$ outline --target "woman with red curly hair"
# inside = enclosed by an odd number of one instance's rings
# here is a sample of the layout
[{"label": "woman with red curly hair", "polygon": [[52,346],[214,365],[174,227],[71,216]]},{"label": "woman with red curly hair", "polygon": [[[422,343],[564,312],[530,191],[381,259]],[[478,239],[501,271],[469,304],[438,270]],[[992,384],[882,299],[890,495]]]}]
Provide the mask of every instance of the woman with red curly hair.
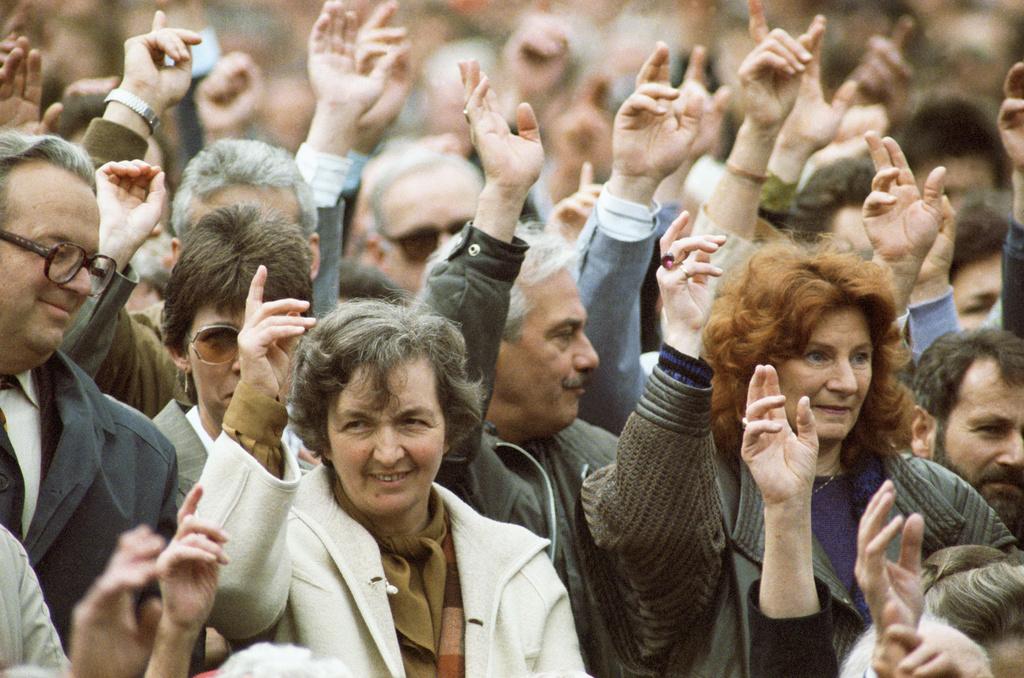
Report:
[{"label": "woman with red curly hair", "polygon": [[[897,319],[940,226],[942,171],[929,176],[922,199],[908,170],[898,176],[891,167],[880,172],[864,213],[879,264],[852,255],[782,244],[763,247],[722,287],[712,309],[708,279],[719,274],[698,237],[683,237],[686,219],[677,220],[662,239],[663,268],[657,272],[667,321],[659,363],[620,438],[617,463],[589,476],[582,491],[588,562],[597,595],[625,665],[660,675],[713,676],[784,675],[762,664],[766,650],[749,644],[771,635],[774,621],[796,622],[796,643],[766,651],[788,653],[801,675],[828,675],[880,608],[877,600],[865,600],[853,575],[858,556],[858,521],[874,494],[888,478],[895,488],[895,510],[905,515],[921,513],[926,527],[903,531],[904,540],[922,540],[925,555],[948,545],[974,543],[1009,549],[1014,541],[982,498],[957,476],[929,461],[901,454],[909,442],[910,395],[895,375],[908,358]],[[896,166],[903,162],[894,143],[887,147]]]}]

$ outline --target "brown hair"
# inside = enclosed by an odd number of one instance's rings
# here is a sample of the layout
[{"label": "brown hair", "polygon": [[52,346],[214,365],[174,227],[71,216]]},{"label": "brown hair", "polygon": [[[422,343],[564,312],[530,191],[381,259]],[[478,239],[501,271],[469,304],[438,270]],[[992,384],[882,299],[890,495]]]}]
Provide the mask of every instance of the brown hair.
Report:
[{"label": "brown hair", "polygon": [[741,438],[740,420],[745,409],[748,386],[756,364],[778,364],[801,355],[816,325],[826,313],[845,308],[859,309],[866,318],[872,345],[872,379],[857,421],[842,447],[842,463],[849,469],[865,451],[880,456],[890,455],[909,444],[910,398],[907,389],[896,379],[896,372],[905,364],[908,355],[895,324],[895,307],[888,276],[881,268],[852,254],[842,254],[830,249],[807,250],[789,242],[762,247],[738,274],[723,284],[704,333],[704,355],[713,369],[712,430],[719,450],[738,450]]}]

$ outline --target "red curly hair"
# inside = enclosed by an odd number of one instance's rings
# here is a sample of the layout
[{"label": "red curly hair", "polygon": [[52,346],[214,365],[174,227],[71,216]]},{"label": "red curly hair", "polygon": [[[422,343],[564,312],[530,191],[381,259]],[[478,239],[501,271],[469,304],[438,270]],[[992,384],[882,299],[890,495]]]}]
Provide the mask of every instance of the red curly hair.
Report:
[{"label": "red curly hair", "polygon": [[841,460],[845,468],[852,468],[864,452],[879,456],[892,455],[910,444],[909,427],[912,401],[908,389],[896,379],[896,372],[907,362],[908,354],[895,323],[895,305],[886,271],[854,255],[827,249],[808,251],[790,242],[765,246],[752,256],[743,270],[722,285],[703,336],[705,360],[713,367],[712,431],[719,450],[739,450],[741,441],[740,421],[746,406],[748,384],[758,363],[778,366],[785,360],[801,356],[817,324],[825,314],[843,308],[856,308],[865,315],[872,344],[872,379],[857,421],[842,445]]}]

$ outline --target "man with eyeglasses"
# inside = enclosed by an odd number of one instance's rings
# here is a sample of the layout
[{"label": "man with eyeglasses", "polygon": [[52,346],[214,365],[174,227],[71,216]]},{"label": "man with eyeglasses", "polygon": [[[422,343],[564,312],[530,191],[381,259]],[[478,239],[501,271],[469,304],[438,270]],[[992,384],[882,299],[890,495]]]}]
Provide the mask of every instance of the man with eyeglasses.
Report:
[{"label": "man with eyeglasses", "polygon": [[400,287],[414,294],[421,290],[427,261],[429,256],[473,218],[483,184],[480,172],[474,165],[459,157],[441,154],[423,148],[413,147],[395,151],[381,158],[370,193],[370,205],[373,215],[374,230],[367,235],[363,261],[377,268]]},{"label": "man with eyeglasses", "polygon": [[119,264],[115,238],[105,237],[105,253],[99,253],[100,231],[107,235],[124,230],[126,225],[152,230],[158,221],[164,198],[163,173],[140,162],[106,164],[94,177],[91,161],[80,149],[54,136],[39,137],[8,131],[0,133],[0,312],[0,498],[0,522],[20,539],[36,572],[56,628],[66,644],[72,608],[106,564],[121,532],[146,522],[167,537],[174,534],[176,467],[173,447],[144,417],[104,396],[86,374],[58,351],[66,329],[87,297],[103,293]]}]

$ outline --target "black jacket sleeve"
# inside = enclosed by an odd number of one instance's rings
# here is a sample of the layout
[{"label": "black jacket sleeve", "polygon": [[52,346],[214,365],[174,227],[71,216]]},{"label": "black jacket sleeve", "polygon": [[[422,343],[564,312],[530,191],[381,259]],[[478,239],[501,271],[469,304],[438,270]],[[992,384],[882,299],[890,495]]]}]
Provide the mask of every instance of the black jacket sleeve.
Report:
[{"label": "black jacket sleeve", "polygon": [[832,644],[833,631],[831,597],[825,584],[815,580],[820,609],[818,613],[806,617],[775,619],[765,616],[758,606],[760,583],[760,578],[750,586],[747,599],[750,627],[750,665],[752,678],[834,678],[838,676],[838,660]]}]

